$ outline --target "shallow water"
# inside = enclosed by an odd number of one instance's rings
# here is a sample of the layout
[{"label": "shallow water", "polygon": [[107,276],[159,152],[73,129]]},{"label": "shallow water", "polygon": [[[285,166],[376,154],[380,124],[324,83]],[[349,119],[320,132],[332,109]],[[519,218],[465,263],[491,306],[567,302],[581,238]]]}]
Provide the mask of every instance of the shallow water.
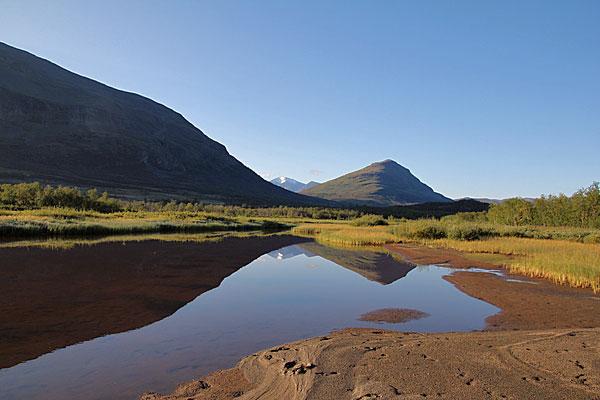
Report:
[{"label": "shallow water", "polygon": [[[166,245],[160,242],[125,244],[120,248],[103,244],[68,250],[58,250],[63,258],[79,252],[74,259],[82,262],[80,269],[85,269],[85,255],[97,257],[105,251],[108,259],[120,250],[119,260],[129,251],[139,254],[117,270],[136,268],[136,275],[156,274],[157,268],[168,266],[168,273],[158,274],[159,281],[149,283],[151,289],[158,282],[172,281],[179,293],[186,287],[203,287],[200,295],[181,308],[176,304],[170,309],[164,305],[176,302],[166,288],[156,287],[157,294],[135,313],[140,315],[154,306],[161,309],[152,317],[138,321],[132,326],[144,326],[126,332],[110,334],[52,351],[37,358],[0,370],[0,399],[7,399],[135,399],[145,391],[170,392],[180,382],[203,376],[215,370],[232,367],[241,358],[256,351],[287,342],[315,336],[348,327],[361,327],[423,332],[464,331],[483,329],[485,318],[499,311],[496,307],[462,293],[441,277],[452,272],[450,268],[437,266],[417,267],[402,262],[388,253],[368,250],[340,250],[297,238],[287,237],[296,244],[279,248],[282,239],[240,239],[211,244]],[[383,308],[409,308],[428,313],[428,317],[399,324],[375,323],[356,320],[364,313]],[[109,295],[126,298],[124,291],[133,292],[141,283],[127,275],[115,282],[103,282],[117,289]],[[197,283],[202,276],[188,275],[209,263],[212,282]],[[122,305],[105,302],[102,314],[124,313]],[[222,265],[230,269],[215,278],[214,266]],[[33,264],[43,269],[44,259],[51,259],[48,252]],[[139,293],[132,301],[149,298],[149,293]],[[234,262],[235,248],[246,252]],[[119,330],[114,322],[104,333]],[[181,264],[193,257],[197,257],[191,265]],[[186,274],[183,284],[177,280],[179,274]],[[27,254],[20,255],[16,259],[27,260]],[[104,317],[95,317],[102,325]],[[139,304],[128,306],[135,311]],[[253,250],[264,254],[251,255]],[[248,256],[255,260],[243,262]],[[135,319],[133,314],[123,318]],[[34,340],[37,332],[30,332]]]}]

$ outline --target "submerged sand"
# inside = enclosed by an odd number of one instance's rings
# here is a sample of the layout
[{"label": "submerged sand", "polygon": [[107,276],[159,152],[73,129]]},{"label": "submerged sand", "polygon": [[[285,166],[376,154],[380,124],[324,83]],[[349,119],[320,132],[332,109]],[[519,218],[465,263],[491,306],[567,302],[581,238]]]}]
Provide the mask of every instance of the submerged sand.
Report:
[{"label": "submerged sand", "polygon": [[361,315],[357,320],[379,323],[402,323],[427,317],[430,315],[426,313],[418,310],[400,308],[385,308],[372,311]]},{"label": "submerged sand", "polygon": [[[502,308],[501,312],[487,319],[487,331],[459,333],[424,334],[365,329],[350,329],[265,350],[241,360],[235,368],[217,372],[199,380],[183,384],[171,395],[144,394],[141,400],[226,399],[349,399],[353,400],[442,398],[449,399],[600,399],[600,299],[589,291],[558,286],[546,281],[488,272],[499,269],[498,265],[468,259],[460,252],[409,246],[388,246],[392,250],[420,264],[445,263],[457,267],[457,272],[445,278],[464,292]],[[401,322],[402,318],[413,317],[412,310],[389,309],[379,310],[366,318],[390,323]],[[484,269],[478,272],[468,271],[469,267]]]}]

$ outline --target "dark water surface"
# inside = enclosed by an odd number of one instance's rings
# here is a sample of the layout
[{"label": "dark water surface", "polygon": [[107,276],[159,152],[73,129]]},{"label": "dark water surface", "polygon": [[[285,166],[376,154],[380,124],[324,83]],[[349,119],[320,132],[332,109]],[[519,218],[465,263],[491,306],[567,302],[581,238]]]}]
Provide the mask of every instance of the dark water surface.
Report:
[{"label": "dark water surface", "polygon": [[[171,392],[179,382],[197,378],[219,369],[232,367],[241,358],[262,349],[348,327],[370,327],[419,332],[466,331],[484,328],[485,318],[499,311],[496,307],[468,296],[443,279],[452,269],[438,266],[418,267],[402,262],[388,253],[370,250],[341,250],[293,236],[279,235],[270,237],[228,238],[213,242],[148,241],[79,245],[69,249],[17,248],[0,248],[0,399],[136,399],[145,391]],[[362,314],[382,308],[409,308],[428,313],[429,317],[398,324],[380,324],[357,320]]]}]

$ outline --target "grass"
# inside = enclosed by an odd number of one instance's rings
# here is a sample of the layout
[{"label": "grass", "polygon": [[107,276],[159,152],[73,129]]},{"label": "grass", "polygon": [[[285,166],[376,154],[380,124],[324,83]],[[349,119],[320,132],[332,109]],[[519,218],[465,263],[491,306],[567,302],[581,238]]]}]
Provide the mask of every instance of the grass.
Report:
[{"label": "grass", "polygon": [[314,237],[319,241],[340,245],[359,246],[406,242],[413,242],[430,246],[451,248],[475,254],[498,254],[515,256],[503,264],[512,271],[531,276],[546,278],[558,283],[575,287],[592,288],[595,293],[600,293],[600,230],[594,229],[529,226],[510,226],[473,222],[460,222],[428,219],[418,220],[398,220],[367,215],[350,222],[330,221],[325,223],[307,218],[254,218],[226,216],[222,213],[194,212],[131,212],[103,213],[56,208],[45,208],[25,211],[0,210],[0,238],[33,237],[53,237],[119,235],[166,233],[190,234],[203,232],[244,231],[291,228],[294,234]]},{"label": "grass", "polygon": [[505,264],[510,271],[528,276],[546,278],[560,284],[566,284],[573,287],[590,288],[596,293],[600,293],[600,244],[581,243],[559,240],[516,238],[494,238],[480,241],[461,241],[444,239],[429,243],[438,247],[446,247],[468,252],[512,255],[517,256]]},{"label": "grass", "polygon": [[70,236],[118,235],[127,234],[170,233],[187,233],[221,231],[239,231],[277,229],[288,229],[291,225],[271,219],[229,218],[221,215],[213,215],[206,213],[188,213],[180,212],[158,213],[131,213],[123,212],[108,214],[103,214],[90,211],[80,211],[65,209],[52,209],[46,209],[23,211],[3,211],[0,215],[0,237],[7,238],[22,237],[53,236],[57,237]]},{"label": "grass", "polygon": [[344,224],[305,224],[292,228],[292,233],[299,235],[315,236],[318,240],[331,243],[354,246],[359,245],[377,245],[396,242],[398,238],[392,234],[387,226],[361,226],[357,227]]},{"label": "grass", "polygon": [[139,242],[153,240],[164,242],[193,242],[197,243],[208,242],[217,242],[229,237],[263,237],[283,234],[280,232],[274,233],[270,232],[244,231],[219,231],[215,232],[187,233],[168,233],[132,234],[85,237],[63,237],[31,238],[16,240],[12,240],[5,242],[0,242],[0,248],[35,247],[42,248],[66,250],[77,246],[89,246],[104,243],[112,243]]},{"label": "grass", "polygon": [[570,228],[517,227],[471,224],[467,223],[453,225],[434,220],[402,221],[390,226],[351,226],[347,224],[305,224],[292,228],[293,233],[315,237],[318,241],[347,245],[379,245],[390,243],[412,242],[434,247],[454,249],[480,255],[511,255],[515,257],[504,260],[503,265],[511,271],[528,276],[546,278],[558,283],[580,288],[591,288],[594,293],[600,293],[600,244],[590,239],[599,234],[598,230]]}]

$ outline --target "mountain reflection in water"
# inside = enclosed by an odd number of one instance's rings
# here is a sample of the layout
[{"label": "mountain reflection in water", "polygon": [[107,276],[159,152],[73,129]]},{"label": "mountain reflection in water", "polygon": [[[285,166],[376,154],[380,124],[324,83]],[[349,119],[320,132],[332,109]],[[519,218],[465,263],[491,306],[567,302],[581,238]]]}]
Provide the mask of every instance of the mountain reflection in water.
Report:
[{"label": "mountain reflection in water", "polygon": [[168,316],[203,293],[218,286],[222,280],[266,252],[308,240],[293,236],[243,237],[227,237],[216,242],[166,241],[155,240],[102,243],[95,245],[76,245],[67,250],[38,247],[22,247],[0,248],[0,344],[0,369],[37,357],[56,349],[108,334],[127,331],[145,326]]},{"label": "mountain reflection in water", "polygon": [[[144,391],[171,392],[178,383],[200,377],[216,370],[232,367],[241,358],[262,349],[348,327],[381,328],[423,332],[483,329],[487,317],[499,311],[496,307],[465,295],[441,277],[453,271],[442,267],[414,267],[379,249],[341,249],[320,245],[306,238],[278,235],[269,237],[228,238],[208,243],[151,241],[99,244],[62,250],[31,248],[0,249],[2,264],[0,272],[8,278],[0,283],[1,331],[0,362],[9,368],[0,369],[0,399],[136,399]],[[426,312],[428,317],[403,323],[385,324],[357,320],[362,314],[386,308],[404,308]],[[41,355],[34,360],[20,362]]]}]

